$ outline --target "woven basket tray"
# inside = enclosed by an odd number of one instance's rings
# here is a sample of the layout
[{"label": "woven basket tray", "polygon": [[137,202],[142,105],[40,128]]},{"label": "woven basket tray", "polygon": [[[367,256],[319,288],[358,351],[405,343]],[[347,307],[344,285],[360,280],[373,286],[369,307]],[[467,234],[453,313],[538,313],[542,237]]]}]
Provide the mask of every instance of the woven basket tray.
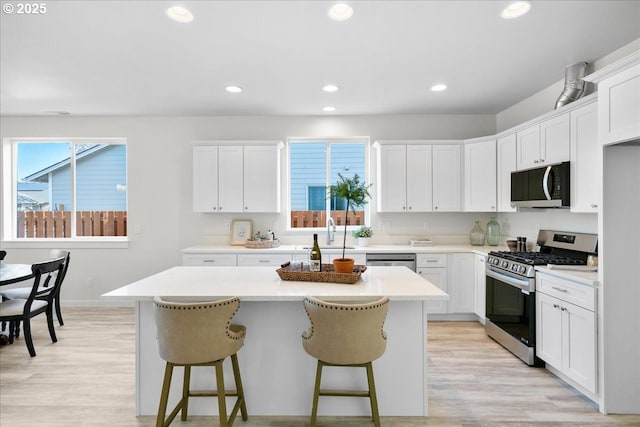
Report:
[{"label": "woven basket tray", "polygon": [[351,273],[335,273],[333,264],[322,264],[322,272],[315,272],[309,271],[309,266],[304,266],[304,270],[301,271],[298,266],[294,271],[289,263],[288,263],[276,270],[281,279],[287,281],[299,281],[322,282],[350,284],[354,284],[359,280],[362,273],[366,270],[366,266],[362,265],[354,265],[353,272]]},{"label": "woven basket tray", "polygon": [[280,242],[277,240],[246,240],[245,243],[245,247],[255,249],[262,249],[275,248],[279,246],[280,246]]}]

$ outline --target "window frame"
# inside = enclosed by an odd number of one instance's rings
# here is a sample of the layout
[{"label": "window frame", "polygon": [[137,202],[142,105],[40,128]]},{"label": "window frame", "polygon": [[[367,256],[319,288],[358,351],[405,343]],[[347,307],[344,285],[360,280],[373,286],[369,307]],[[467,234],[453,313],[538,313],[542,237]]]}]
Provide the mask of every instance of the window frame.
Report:
[{"label": "window frame", "polygon": [[[331,145],[336,144],[349,144],[362,143],[364,146],[364,176],[361,177],[364,182],[370,183],[371,170],[370,163],[370,156],[371,146],[370,137],[366,136],[356,136],[352,137],[288,137],[286,140],[286,196],[287,200],[286,205],[286,232],[293,233],[307,234],[311,232],[318,232],[327,228],[326,224],[321,227],[292,227],[291,215],[292,211],[291,188],[291,143],[311,143],[324,142],[328,144],[328,147],[325,160],[326,176],[330,180],[331,160]],[[367,204],[363,205],[364,217],[364,224],[358,225],[349,225],[347,228],[348,232],[356,229],[364,225],[370,224],[371,218],[371,210],[372,200],[370,198]],[[336,229],[344,230],[344,226],[341,226]],[[325,184],[330,185],[330,183]]]},{"label": "window frame", "polygon": [[[2,227],[2,241],[3,247],[12,248],[57,248],[62,244],[71,248],[87,247],[112,248],[124,248],[128,247],[130,231],[127,227],[127,236],[76,236],[76,229],[76,157],[75,146],[82,144],[117,145],[127,145],[127,139],[122,137],[7,137],[2,140],[2,192],[2,199],[0,205],[3,214]],[[71,194],[71,237],[38,238],[30,237],[17,237],[18,228],[17,224],[18,178],[18,144],[31,143],[44,143],[46,142],[71,144],[69,168],[72,179],[70,184]],[[128,187],[129,173],[129,154],[127,149],[125,172],[127,187],[125,203],[128,211],[129,201],[129,191]]]}]

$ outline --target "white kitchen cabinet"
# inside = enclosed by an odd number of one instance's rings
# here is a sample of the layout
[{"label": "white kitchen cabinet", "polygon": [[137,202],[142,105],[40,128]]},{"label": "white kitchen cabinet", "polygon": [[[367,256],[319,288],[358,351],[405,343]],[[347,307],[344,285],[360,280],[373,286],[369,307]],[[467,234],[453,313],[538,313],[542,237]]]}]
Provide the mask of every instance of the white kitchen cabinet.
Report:
[{"label": "white kitchen cabinet", "polygon": [[293,259],[294,254],[290,253],[279,253],[275,254],[237,254],[237,266],[271,266],[277,268]]},{"label": "white kitchen cabinet", "polygon": [[496,143],[497,155],[497,212],[515,212],[516,208],[511,206],[511,173],[517,169],[516,162],[516,133],[498,139]]},{"label": "white kitchen cabinet", "polygon": [[426,212],[432,210],[432,197],[431,146],[427,145],[380,145],[378,153],[378,212]]},{"label": "white kitchen cabinet", "polygon": [[640,51],[636,51],[621,60],[591,74],[586,80],[598,83],[598,132],[600,144],[607,145],[640,139]]},{"label": "white kitchen cabinet", "polygon": [[473,253],[454,253],[450,255],[448,288],[450,296],[449,305],[449,313],[475,313],[476,297],[475,272],[475,258]]},{"label": "white kitchen cabinet", "polygon": [[569,113],[564,113],[531,126],[521,131],[517,132],[517,166],[518,170],[528,169],[541,166],[568,161],[570,157],[570,120]]},{"label": "white kitchen cabinet", "polygon": [[186,253],[182,257],[182,265],[187,266],[210,266],[214,267],[223,266],[237,266],[237,258],[236,254],[228,253],[204,253],[200,254]]},{"label": "white kitchen cabinet", "polygon": [[485,267],[486,261],[486,255],[476,254],[474,255],[475,261],[474,265],[475,273],[475,304],[474,311],[483,325],[486,320],[486,271]]},{"label": "white kitchen cabinet", "polygon": [[479,142],[469,142],[464,145],[464,160],[465,164],[464,175],[465,183],[464,187],[465,199],[464,211],[491,212],[496,212],[496,140],[490,140]]},{"label": "white kitchen cabinet", "polygon": [[461,211],[462,203],[462,144],[448,144],[446,145],[433,145],[433,210],[437,212],[456,211]]},{"label": "white kitchen cabinet", "polygon": [[549,365],[587,391],[591,393],[597,393],[597,334],[596,311],[596,294],[594,288],[539,272],[536,277],[537,290],[536,297],[536,354]]},{"label": "white kitchen cabinet", "polygon": [[246,145],[240,143],[232,145],[222,145],[218,143],[198,143],[193,146],[193,209],[197,212],[227,212],[231,213],[242,212],[278,212],[280,208],[280,156],[281,142],[271,142],[262,144]]},{"label": "white kitchen cabinet", "polygon": [[597,213],[599,200],[601,195],[601,149],[598,142],[597,103],[593,102],[570,112],[571,124],[571,162],[570,166],[571,178],[571,212]]},{"label": "white kitchen cabinet", "polygon": [[243,171],[244,193],[244,212],[280,212],[280,147],[275,145],[266,145],[262,146],[244,146],[244,167]]},{"label": "white kitchen cabinet", "polygon": [[[448,292],[448,271],[447,267],[448,259],[448,255],[444,253],[431,253],[427,254],[417,254],[416,259],[416,272],[423,277],[445,292]],[[444,314],[448,313],[448,302],[444,300],[436,300],[432,301],[425,302],[428,314]]]}]

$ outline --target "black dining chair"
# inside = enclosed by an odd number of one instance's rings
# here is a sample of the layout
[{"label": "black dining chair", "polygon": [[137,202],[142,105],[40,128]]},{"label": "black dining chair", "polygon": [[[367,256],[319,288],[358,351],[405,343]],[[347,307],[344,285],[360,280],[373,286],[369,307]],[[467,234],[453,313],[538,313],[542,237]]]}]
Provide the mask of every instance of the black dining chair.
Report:
[{"label": "black dining chair", "polygon": [[[55,333],[53,319],[54,298],[58,291],[63,277],[65,258],[60,258],[31,265],[34,276],[34,281],[27,299],[14,299],[5,301],[0,304],[0,321],[9,321],[9,342],[12,343],[14,338],[14,332],[21,321],[23,325],[23,333],[28,350],[31,357],[37,356],[36,354],[31,334],[31,318],[42,313],[46,313],[49,332],[52,342],[57,342],[57,338]],[[48,277],[51,277],[54,283],[46,287],[41,286],[41,282]],[[55,276],[51,273],[58,272]]]},{"label": "black dining chair", "polygon": [[7,252],[3,250],[0,250],[0,261],[4,260],[5,256],[6,258]]},{"label": "black dining chair", "polygon": [[[61,276],[61,281],[56,294],[53,297],[56,316],[60,325],[64,325],[64,323],[61,312],[60,301],[60,289],[66,275],[70,261],[70,251],[55,249],[50,251],[50,258],[53,259],[64,258],[64,267]],[[31,287],[20,287],[4,290],[0,290],[0,296],[2,296],[3,300],[22,299],[27,299],[31,291]],[[48,275],[40,287],[47,288],[55,281],[57,273],[55,271]],[[17,325],[15,332],[15,337],[19,337],[19,325]],[[38,299],[44,299],[42,298],[38,297]]]}]

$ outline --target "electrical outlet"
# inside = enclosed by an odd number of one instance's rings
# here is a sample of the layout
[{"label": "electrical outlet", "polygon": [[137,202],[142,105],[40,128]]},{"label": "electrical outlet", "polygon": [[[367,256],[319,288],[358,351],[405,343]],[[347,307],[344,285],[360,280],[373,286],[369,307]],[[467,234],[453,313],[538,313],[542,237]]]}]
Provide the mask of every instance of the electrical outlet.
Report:
[{"label": "electrical outlet", "polygon": [[138,224],[134,226],[134,234],[136,234],[138,235],[142,233],[142,226]]},{"label": "electrical outlet", "polygon": [[429,230],[430,226],[430,223],[428,221],[424,221],[426,222],[423,222],[423,229],[425,230]]},{"label": "electrical outlet", "polygon": [[229,223],[225,223],[225,230],[227,231],[231,231],[231,224]]}]

